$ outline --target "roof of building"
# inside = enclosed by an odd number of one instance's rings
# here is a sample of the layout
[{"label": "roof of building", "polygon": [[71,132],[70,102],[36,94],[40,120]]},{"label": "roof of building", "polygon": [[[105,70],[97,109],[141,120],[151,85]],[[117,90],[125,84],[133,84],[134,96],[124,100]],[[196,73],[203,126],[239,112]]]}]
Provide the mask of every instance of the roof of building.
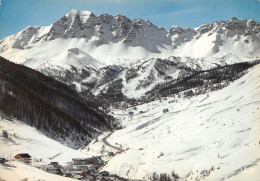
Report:
[{"label": "roof of building", "polygon": [[93,157],[89,158],[73,158],[72,161],[96,161],[102,159],[99,157]]},{"label": "roof of building", "polygon": [[102,171],[99,173],[110,173],[107,171]]},{"label": "roof of building", "polygon": [[59,163],[58,162],[50,162],[51,165],[55,165]]},{"label": "roof of building", "polygon": [[21,153],[16,155],[17,156],[18,155],[24,158],[31,158],[31,156],[29,154],[25,153]]}]

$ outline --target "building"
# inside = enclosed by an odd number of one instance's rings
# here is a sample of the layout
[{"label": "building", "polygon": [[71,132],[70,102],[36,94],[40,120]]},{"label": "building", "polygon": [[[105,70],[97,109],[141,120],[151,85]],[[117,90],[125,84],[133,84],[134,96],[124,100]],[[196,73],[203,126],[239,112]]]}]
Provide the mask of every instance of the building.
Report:
[{"label": "building", "polygon": [[104,177],[105,177],[109,176],[109,172],[105,171],[103,171],[99,173]]},{"label": "building", "polygon": [[108,152],[108,156],[113,156],[116,155],[112,152]]},{"label": "building", "polygon": [[86,159],[76,158],[72,159],[73,166],[74,165],[102,165],[103,163],[102,159],[99,157],[93,157],[91,158],[84,158]]},{"label": "building", "polygon": [[51,166],[53,168],[60,168],[60,166],[58,162],[50,162],[49,166]]},{"label": "building", "polygon": [[63,175],[63,171],[62,173],[61,169],[57,168],[49,168],[49,166],[46,170],[46,172],[59,175]]},{"label": "building", "polygon": [[57,162],[50,162],[50,165],[57,166],[59,166],[59,163]]},{"label": "building", "polygon": [[163,112],[164,113],[168,112],[169,110],[168,109],[164,109]]},{"label": "building", "polygon": [[17,154],[14,158],[17,160],[21,160],[26,163],[29,164],[31,163],[31,159],[32,160],[30,155],[26,153],[19,153],[21,154]]}]

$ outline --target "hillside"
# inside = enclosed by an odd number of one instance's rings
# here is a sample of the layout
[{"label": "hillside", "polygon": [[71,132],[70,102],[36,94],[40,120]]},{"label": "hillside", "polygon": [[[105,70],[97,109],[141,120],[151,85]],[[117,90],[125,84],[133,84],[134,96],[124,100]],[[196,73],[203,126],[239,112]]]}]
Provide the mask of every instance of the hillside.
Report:
[{"label": "hillside", "polygon": [[[59,162],[59,164],[63,165],[67,162],[71,162],[72,158],[84,157],[85,155],[78,150],[71,149],[54,140],[47,137],[37,130],[31,127],[20,121],[16,120],[9,121],[0,117],[0,131],[5,130],[8,134],[8,138],[3,137],[1,133],[0,138],[0,143],[1,147],[0,150],[1,156],[3,156],[10,161],[4,165],[0,164],[0,179],[8,180],[12,181],[21,180],[26,178],[31,181],[32,180],[44,180],[48,181],[67,180],[75,180],[64,177],[59,176],[46,172],[34,167],[40,165],[47,165],[51,162]],[[15,155],[21,153],[28,153],[32,158],[32,165],[27,165],[21,162],[17,161],[11,161]],[[41,159],[41,161],[35,161]]]},{"label": "hillside", "polygon": [[16,118],[31,126],[35,127],[46,135],[63,143],[71,147],[80,147],[86,144],[104,131],[110,130],[113,125],[113,121],[112,117],[108,116],[103,112],[97,109],[97,106],[93,103],[87,101],[81,97],[77,93],[61,83],[42,74],[36,71],[21,65],[17,65],[2,58],[0,58],[0,112],[10,119]]},{"label": "hillside", "polygon": [[[260,167],[260,142],[259,138],[260,134],[259,128],[260,124],[260,119],[259,115],[260,111],[260,82],[259,78],[260,66],[257,65],[249,69],[249,72],[223,89],[188,98],[170,96],[148,103],[125,109],[113,109],[111,113],[121,121],[124,128],[113,133],[107,140],[112,145],[122,148],[124,151],[111,158],[103,169],[122,176],[130,178],[143,179],[150,180],[154,172],[159,174],[164,173],[171,175],[173,170],[180,178],[180,180],[258,180],[260,176],[258,171]],[[104,143],[102,139],[104,135],[99,138],[100,142],[92,142],[86,149],[86,154],[94,155],[99,154],[101,148]],[[109,147],[105,144],[105,150],[119,151]]]}]

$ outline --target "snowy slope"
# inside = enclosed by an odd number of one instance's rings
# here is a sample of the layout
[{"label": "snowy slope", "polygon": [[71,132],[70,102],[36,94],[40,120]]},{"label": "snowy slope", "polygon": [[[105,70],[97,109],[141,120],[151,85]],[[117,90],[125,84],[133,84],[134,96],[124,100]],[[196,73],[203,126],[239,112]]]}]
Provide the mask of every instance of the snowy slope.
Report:
[{"label": "snowy slope", "polygon": [[4,165],[0,165],[0,179],[2,179],[8,181],[18,181],[26,179],[30,181],[37,181],[41,180],[50,181],[73,181],[77,180],[75,179],[59,176],[54,174],[48,173],[44,171],[39,169],[22,163],[17,161],[12,161],[8,165],[2,166]]},{"label": "snowy slope", "polygon": [[54,140],[47,137],[33,128],[21,122],[16,120],[12,121],[8,121],[1,118],[0,121],[0,128],[2,134],[2,130],[6,130],[9,135],[8,139],[4,138],[1,133],[0,140],[0,146],[1,144],[0,152],[1,156],[4,155],[8,159],[12,159],[16,154],[23,153],[29,153],[32,157],[32,159],[42,159],[42,163],[34,162],[32,164],[48,164],[53,161],[56,161],[63,165],[67,162],[71,162],[73,158],[78,158],[86,156],[79,151],[69,148]]},{"label": "snowy slope", "polygon": [[[125,177],[142,179],[148,179],[153,172],[170,174],[174,170],[181,178],[189,180],[259,180],[260,176],[258,171],[260,168],[260,145],[259,141],[260,131],[260,119],[259,115],[260,111],[260,64],[250,69],[248,73],[230,85],[221,90],[198,96],[187,99],[174,99],[170,97],[138,106],[124,110],[113,110],[113,114],[120,119],[125,128],[114,132],[107,140],[109,143],[118,147],[121,145],[125,151],[113,157],[103,169]],[[102,135],[99,142],[93,142],[85,149],[92,154],[99,154],[101,145],[105,143],[101,142]],[[168,112],[163,113],[163,109],[168,109]],[[130,110],[135,114],[129,115]],[[106,144],[105,149],[109,149]]]},{"label": "snowy slope", "polygon": [[161,58],[167,58],[171,56],[212,59],[217,63],[224,59],[228,63],[233,63],[243,61],[246,59],[256,59],[260,57],[259,49],[260,47],[260,24],[252,20],[237,20],[235,17],[228,21],[214,22],[210,24],[206,24],[194,29],[185,29],[180,27],[174,26],[168,31],[153,25],[150,21],[146,21],[142,19],[130,19],[124,16],[118,14],[114,16],[106,14],[102,14],[97,16],[90,12],[86,11],[80,11],[74,9],[69,12],[63,17],[51,25],[46,27],[29,27],[14,35],[7,37],[0,42],[0,55],[10,60],[18,63],[22,63],[30,67],[35,68],[50,64],[51,65],[71,65],[75,67],[82,66],[97,67],[100,61],[103,65],[120,64],[129,64],[138,59]]},{"label": "snowy slope", "polygon": [[[46,165],[52,162],[59,162],[59,164],[64,165],[68,162],[72,162],[72,158],[84,158],[87,156],[78,150],[74,150],[63,145],[58,142],[51,139],[45,136],[34,128],[31,127],[17,120],[9,121],[0,117],[0,130],[7,130],[9,137],[7,139],[0,135],[0,151],[1,157],[4,156],[7,160],[12,160],[15,155],[19,153],[29,153],[32,157],[32,166],[26,165],[17,161],[10,161],[4,166],[0,165],[0,179],[9,180],[21,180],[27,178],[30,180],[44,180],[48,181],[67,180],[75,180],[48,173],[37,168],[34,166],[41,165]],[[42,159],[42,162],[36,162],[35,159]]]}]

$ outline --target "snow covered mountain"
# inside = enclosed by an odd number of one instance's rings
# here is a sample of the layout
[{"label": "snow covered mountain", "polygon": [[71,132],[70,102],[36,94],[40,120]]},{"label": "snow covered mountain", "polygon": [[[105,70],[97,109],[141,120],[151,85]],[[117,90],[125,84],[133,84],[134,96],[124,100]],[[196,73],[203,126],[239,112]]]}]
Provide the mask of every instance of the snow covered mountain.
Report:
[{"label": "snow covered mountain", "polygon": [[43,67],[45,64],[80,67],[84,66],[97,68],[100,62],[104,65],[109,65],[117,63],[130,65],[135,59],[163,58],[167,58],[171,56],[175,56],[197,58],[214,59],[215,63],[219,63],[223,58],[228,63],[234,63],[248,59],[255,59],[260,56],[260,24],[252,20],[240,20],[233,18],[228,21],[223,21],[206,24],[194,29],[184,28],[174,26],[168,31],[153,25],[150,21],[146,21],[142,19],[130,19],[124,16],[118,14],[114,16],[106,14],[102,14],[97,16],[90,12],[86,11],[81,11],[73,9],[56,22],[49,26],[45,27],[29,27],[16,34],[3,39],[0,43],[0,55],[12,61],[23,64],[32,68]]},{"label": "snow covered mountain", "polygon": [[90,12],[86,11],[81,11],[73,9],[56,22],[49,26],[45,27],[28,27],[24,30],[16,34],[3,39],[0,43],[0,55],[12,61],[22,64],[40,71],[47,75],[65,83],[79,92],[84,93],[89,92],[96,95],[109,91],[109,84],[122,88],[121,93],[127,97],[140,97],[152,89],[156,85],[194,73],[194,71],[212,69],[214,67],[259,59],[260,55],[260,24],[252,20],[240,20],[233,18],[228,21],[215,22],[210,24],[203,25],[195,29],[183,28],[174,26],[168,31],[162,28],[159,28],[148,21],[140,19],[130,19],[124,16],[118,14],[114,16],[106,14],[102,14],[97,16]]},{"label": "snow covered mountain", "polygon": [[[260,28],[260,24],[252,20],[240,20],[233,18],[228,21],[213,22],[193,29],[174,26],[168,31],[142,19],[131,19],[118,14],[114,16],[106,14],[97,16],[90,12],[73,9],[52,25],[45,27],[29,27],[0,41],[0,55],[13,62],[27,66],[36,70],[26,69],[22,65],[17,72],[13,67],[18,65],[7,66],[0,62],[0,84],[10,86],[0,89],[0,101],[4,102],[0,107],[10,117],[18,115],[17,119],[37,127],[48,136],[72,147],[78,147],[84,145],[96,136],[102,134],[88,145],[79,156],[104,156],[106,164],[103,169],[124,177],[149,180],[156,179],[157,175],[162,173],[171,174],[180,180],[258,180],[260,174],[255,170],[259,170],[259,117],[260,101],[259,92]],[[22,123],[2,121],[1,126],[12,133]],[[37,72],[38,71],[65,84],[78,92],[73,91],[67,87]],[[33,111],[25,106],[20,106],[28,97],[27,103],[33,107]],[[87,108],[91,103],[95,103],[95,110]],[[115,127],[119,129],[106,133],[101,133]],[[50,125],[40,124],[47,118]],[[25,91],[33,94],[23,94],[23,87],[27,87]],[[103,152],[116,153],[105,156]],[[72,138],[66,138],[67,131]],[[27,114],[31,115],[28,123]],[[56,150],[62,150],[59,145]],[[66,122],[63,127],[59,124]],[[15,136],[14,141],[19,143]],[[8,144],[4,151],[9,149]],[[58,134],[52,134],[56,130]],[[112,117],[116,118],[114,123]],[[46,154],[46,159],[50,156]]]}]

